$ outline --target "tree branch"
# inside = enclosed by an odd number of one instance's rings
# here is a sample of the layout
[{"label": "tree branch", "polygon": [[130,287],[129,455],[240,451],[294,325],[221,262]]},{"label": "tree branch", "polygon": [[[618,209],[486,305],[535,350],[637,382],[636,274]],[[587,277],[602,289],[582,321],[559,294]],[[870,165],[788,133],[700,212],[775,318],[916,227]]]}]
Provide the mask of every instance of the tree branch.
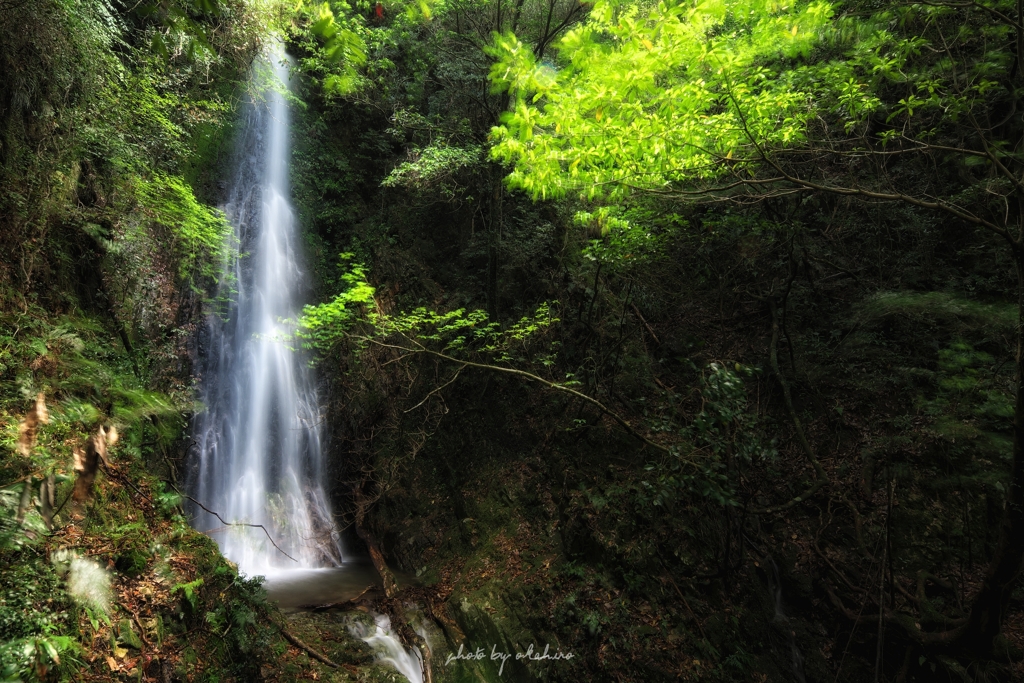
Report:
[{"label": "tree branch", "polygon": [[551,389],[572,395],[596,407],[604,414],[610,417],[632,436],[647,445],[666,454],[672,454],[670,449],[649,439],[636,430],[628,421],[599,401],[583,393],[525,371],[494,365],[473,362],[455,358],[439,352],[428,349],[417,344],[418,348],[411,348],[387,343],[367,337],[357,337],[357,339],[385,348],[389,348],[406,353],[418,353],[433,356],[464,367],[472,367],[490,371],[518,376],[543,385]]},{"label": "tree branch", "polygon": [[291,633],[285,628],[276,622],[272,622],[287,641],[296,647],[306,652],[308,656],[332,668],[341,668],[340,665],[335,663],[325,656],[306,644]]},{"label": "tree branch", "polygon": [[277,550],[294,562],[298,562],[298,560],[287,553],[277,544],[263,525],[239,522],[227,522],[221,515],[205,506],[194,498],[188,495],[183,493],[175,487],[173,483],[166,482],[180,495],[192,502],[208,513],[213,515],[226,526],[239,526],[257,528],[262,529],[266,535],[268,539]]}]

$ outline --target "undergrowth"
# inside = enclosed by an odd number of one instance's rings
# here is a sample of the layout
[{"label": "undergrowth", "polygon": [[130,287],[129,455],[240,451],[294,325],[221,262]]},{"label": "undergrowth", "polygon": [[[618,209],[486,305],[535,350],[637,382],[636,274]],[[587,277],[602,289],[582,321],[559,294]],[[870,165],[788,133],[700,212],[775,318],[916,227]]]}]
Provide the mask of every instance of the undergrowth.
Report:
[{"label": "undergrowth", "polygon": [[[276,632],[267,628],[272,613],[258,579],[245,579],[220,554],[214,541],[188,527],[172,484],[153,475],[156,446],[182,438],[181,400],[146,389],[127,353],[100,320],[86,316],[49,318],[35,312],[4,317],[2,386],[0,408],[3,424],[0,475],[0,570],[5,580],[0,602],[0,665],[4,680],[110,680],[115,677],[172,674],[190,680],[200,672],[207,681],[226,676],[251,679],[274,650]],[[90,500],[81,506],[71,498],[76,476],[73,453],[102,425],[115,425],[122,437],[107,455],[111,464],[100,473]],[[41,393],[49,413],[27,455],[20,451],[19,423]]]}]

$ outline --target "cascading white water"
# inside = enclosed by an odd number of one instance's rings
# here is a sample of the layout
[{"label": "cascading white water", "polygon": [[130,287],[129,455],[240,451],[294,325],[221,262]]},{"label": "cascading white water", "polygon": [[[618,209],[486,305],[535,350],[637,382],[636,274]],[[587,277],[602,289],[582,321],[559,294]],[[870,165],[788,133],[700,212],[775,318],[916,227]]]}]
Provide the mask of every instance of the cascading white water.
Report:
[{"label": "cascading white water", "polygon": [[[228,264],[222,278],[222,293],[230,302],[225,319],[211,315],[204,347],[201,383],[205,410],[195,418],[195,448],[189,475],[190,495],[227,521],[265,527],[228,525],[197,505],[193,510],[193,526],[216,538],[224,555],[235,561],[243,574],[268,576],[267,593],[303,603],[330,601],[330,595],[359,585],[360,568],[337,570],[291,571],[342,565],[341,550],[322,483],[324,474],[318,398],[304,356],[288,346],[285,320],[297,318],[305,282],[297,240],[297,228],[289,197],[289,111],[282,92],[289,83],[289,62],[278,45],[265,60],[278,86],[264,88],[264,99],[250,105],[240,146],[238,164],[225,211],[234,228],[240,256]],[[387,618],[377,614],[375,629],[358,635],[380,652],[380,660],[394,667],[412,683],[422,682],[421,663],[415,649],[405,649],[392,633]]]},{"label": "cascading white water", "polygon": [[[397,670],[411,683],[423,683],[423,663],[418,651],[414,649],[405,649],[393,635],[389,618],[385,615],[375,614],[373,627],[359,623],[353,624],[350,628],[351,634],[367,643],[375,652],[378,660],[388,664]],[[425,638],[425,633],[420,635]]]},{"label": "cascading white water", "polygon": [[305,282],[294,214],[289,201],[288,157],[290,153],[288,104],[281,90],[289,83],[289,63],[279,45],[270,52],[256,78],[265,83],[271,71],[278,86],[264,86],[263,98],[249,106],[238,157],[238,165],[225,210],[235,230],[240,256],[226,267],[221,288],[234,286],[236,293],[221,292],[230,300],[226,320],[211,315],[203,356],[201,383],[205,410],[195,420],[195,447],[189,480],[191,495],[226,521],[263,525],[279,549],[260,528],[226,525],[198,506],[194,511],[194,526],[216,538],[224,555],[236,562],[245,575],[267,574],[276,569],[340,565],[341,553],[323,486],[323,448],[317,394],[304,356],[289,347],[284,319],[296,319]]}]

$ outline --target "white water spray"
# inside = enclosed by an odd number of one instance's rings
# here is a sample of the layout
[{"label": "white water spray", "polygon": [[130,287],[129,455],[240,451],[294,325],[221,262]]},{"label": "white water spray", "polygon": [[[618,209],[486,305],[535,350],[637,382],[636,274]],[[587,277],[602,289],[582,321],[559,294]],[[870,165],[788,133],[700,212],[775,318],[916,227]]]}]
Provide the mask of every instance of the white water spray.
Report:
[{"label": "white water spray", "polygon": [[[283,596],[305,595],[310,602],[321,602],[344,579],[326,571],[289,571],[342,565],[341,550],[322,483],[324,475],[323,450],[318,399],[304,356],[288,347],[283,320],[297,318],[306,281],[301,265],[294,214],[289,201],[289,114],[286,99],[277,88],[267,87],[264,101],[254,102],[248,111],[236,171],[225,210],[234,230],[241,256],[228,265],[220,280],[238,288],[230,298],[226,321],[211,315],[203,357],[202,394],[206,409],[195,421],[195,452],[190,468],[189,489],[196,499],[227,521],[265,527],[228,525],[198,506],[193,510],[193,526],[215,537],[224,555],[235,562],[243,574],[267,576],[271,598],[277,588]],[[413,683],[422,683],[421,662],[415,649],[406,650],[392,633],[387,616],[377,615],[375,629],[358,635],[379,652],[379,659],[395,668]],[[288,87],[290,65],[279,45],[266,62],[279,86]]]},{"label": "white water spray", "polygon": [[[390,620],[386,615],[374,614],[374,627],[358,623],[350,626],[350,633],[367,643],[375,652],[378,660],[391,666],[401,673],[411,683],[423,683],[423,664],[419,651],[412,648],[405,650],[392,633]],[[420,636],[425,638],[425,634],[421,633]]]},{"label": "white water spray", "polygon": [[341,563],[341,552],[323,486],[323,448],[317,395],[304,356],[288,347],[283,320],[297,318],[305,285],[295,219],[289,200],[289,113],[286,99],[278,90],[289,82],[289,63],[279,46],[265,62],[279,86],[264,89],[265,100],[253,102],[248,111],[235,174],[225,210],[233,226],[241,256],[228,265],[221,284],[233,283],[238,291],[231,298],[226,321],[211,315],[203,356],[202,394],[206,409],[195,422],[195,452],[189,479],[191,495],[225,520],[266,527],[227,526],[203,509],[194,509],[194,526],[216,538],[223,552],[247,575],[267,574],[278,569],[332,566]]}]

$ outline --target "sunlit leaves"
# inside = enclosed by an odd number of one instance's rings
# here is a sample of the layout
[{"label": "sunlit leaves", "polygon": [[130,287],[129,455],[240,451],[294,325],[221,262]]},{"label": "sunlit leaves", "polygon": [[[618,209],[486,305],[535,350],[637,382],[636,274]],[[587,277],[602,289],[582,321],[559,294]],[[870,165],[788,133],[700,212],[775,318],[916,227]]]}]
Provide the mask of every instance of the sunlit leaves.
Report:
[{"label": "sunlit leaves", "polygon": [[229,240],[231,228],[222,212],[198,202],[191,188],[180,177],[161,174],[155,174],[148,179],[141,181],[138,192],[143,215],[154,223],[162,226],[168,230],[179,262],[179,275],[187,281],[200,276],[212,276],[220,272],[220,266],[232,253],[233,245]]},{"label": "sunlit leaves", "polygon": [[493,129],[494,157],[513,165],[509,183],[541,199],[576,191],[588,198],[625,194],[633,187],[658,188],[692,178],[712,178],[757,158],[757,145],[799,142],[812,109],[810,90],[801,90],[792,79],[780,77],[782,65],[807,53],[831,15],[831,7],[825,2],[801,2],[789,5],[758,0],[708,0],[697,3],[660,3],[648,11],[612,2],[597,2],[587,23],[567,33],[558,46],[560,60],[568,66],[556,72],[551,64],[537,63],[529,49],[512,35],[496,36],[489,52],[496,60],[491,72],[493,83],[512,92],[516,100],[503,125]]},{"label": "sunlit leaves", "polygon": [[601,263],[612,270],[624,266],[631,266],[663,256],[664,238],[666,231],[680,227],[686,223],[678,214],[650,211],[638,206],[627,209],[619,205],[597,207],[592,211],[580,211],[575,214],[573,222],[593,233],[599,233],[602,239],[592,239],[583,252],[584,257]]},{"label": "sunlit leaves", "polygon": [[366,305],[373,302],[374,288],[365,280],[368,270],[363,264],[356,262],[351,263],[354,254],[344,253],[339,255],[339,267],[345,269],[341,277],[347,287],[332,300],[322,304],[305,306],[299,320],[296,335],[303,343],[322,352],[328,351],[339,339],[343,337],[354,323],[361,319]]},{"label": "sunlit leaves", "polygon": [[[493,129],[493,157],[512,165],[508,183],[540,199],[575,193],[586,199],[617,198],[637,190],[659,190],[712,182],[727,174],[736,179],[750,177],[777,149],[815,144],[814,138],[832,126],[849,135],[864,135],[872,118],[886,125],[872,131],[884,145],[901,136],[930,140],[939,121],[962,122],[999,95],[1012,58],[1008,29],[983,12],[940,33],[928,21],[951,10],[914,5],[833,20],[831,4],[811,0],[786,4],[756,0],[709,0],[698,2],[661,2],[652,8],[609,0],[596,3],[588,22],[567,33],[557,46],[561,69],[537,61],[530,49],[512,34],[496,35],[488,52],[496,59],[491,70],[492,83],[515,97],[502,125]],[[978,49],[981,58],[956,64],[956,49]]]},{"label": "sunlit leaves", "polygon": [[531,316],[525,316],[504,330],[499,323],[490,321],[486,311],[458,309],[442,313],[422,307],[409,312],[392,315],[376,315],[369,317],[379,336],[398,335],[435,348],[449,355],[462,356],[471,353],[482,353],[491,361],[506,363],[516,360],[530,339],[559,322],[551,303],[543,302]]},{"label": "sunlit leaves", "polygon": [[533,101],[537,100],[549,89],[555,85],[555,69],[549,65],[537,63],[533,50],[510,31],[504,34],[494,33],[492,45],[485,47],[485,52],[496,59],[490,70],[492,89],[496,92],[507,90],[517,93],[521,92],[534,93]]},{"label": "sunlit leaves", "polygon": [[[346,289],[329,302],[304,308],[295,336],[306,346],[324,354],[341,341],[348,339],[361,346],[373,338],[379,341],[391,338],[411,340],[424,348],[430,348],[455,356],[483,353],[488,361],[512,362],[525,352],[529,341],[559,322],[552,303],[543,302],[534,313],[505,328],[490,319],[485,311],[459,309],[441,312],[421,307],[409,312],[390,314],[376,309],[373,297],[375,290],[367,281],[367,268],[361,264],[353,262],[353,254],[345,253],[340,255]],[[552,360],[549,354],[540,358],[541,363]]]},{"label": "sunlit leaves", "polygon": [[[316,37],[320,47],[317,57],[306,60],[305,68],[325,71],[322,83],[325,90],[337,95],[349,94],[358,88],[360,81],[358,69],[366,63],[366,46],[358,31],[359,24],[356,19],[345,14],[338,18],[328,1],[314,7],[305,7],[301,5],[298,14],[310,22],[307,29],[310,34]],[[340,11],[345,12],[350,8],[344,3],[336,3]]]},{"label": "sunlit leaves", "polygon": [[482,160],[482,148],[476,144],[463,147],[453,146],[439,140],[422,149],[414,149],[409,153],[410,159],[398,165],[381,183],[383,187],[402,187],[418,193],[432,192],[439,198],[454,199],[462,189],[454,178],[459,172],[473,167]]}]

